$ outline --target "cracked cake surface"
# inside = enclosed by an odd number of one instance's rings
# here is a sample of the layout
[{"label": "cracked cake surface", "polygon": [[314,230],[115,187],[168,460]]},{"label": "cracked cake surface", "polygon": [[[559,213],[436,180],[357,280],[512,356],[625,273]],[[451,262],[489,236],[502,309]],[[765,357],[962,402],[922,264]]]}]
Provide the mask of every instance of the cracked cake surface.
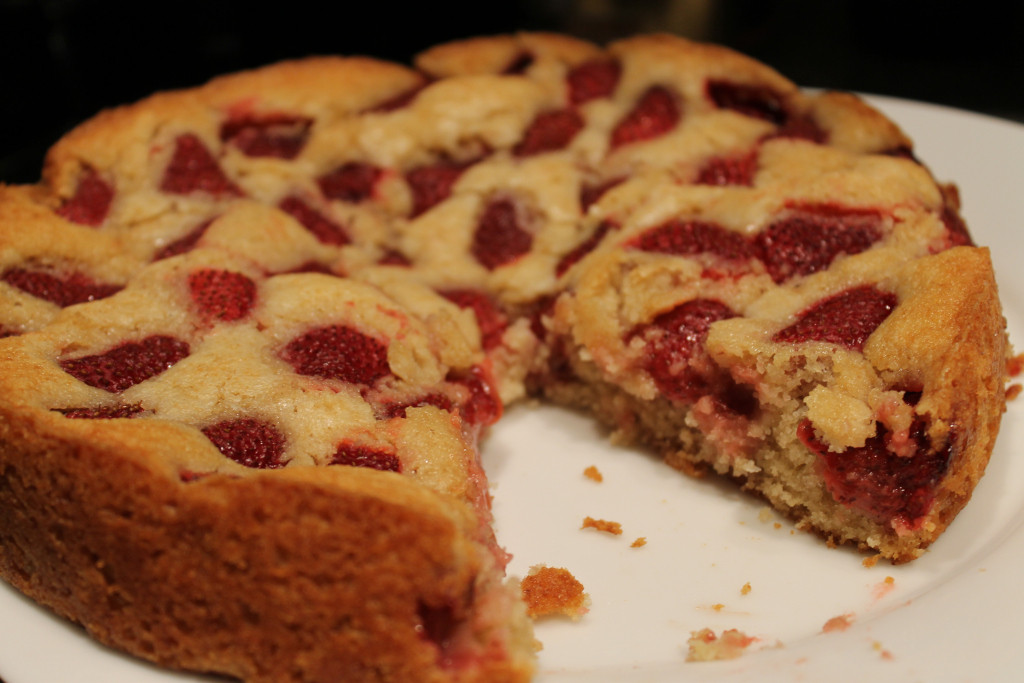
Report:
[{"label": "cracked cake surface", "polygon": [[428,49],[410,67],[364,57],[317,57],[275,64],[105,111],[69,132],[51,147],[38,185],[0,187],[0,576],[105,643],[168,667],[221,673],[248,681],[529,681],[536,644],[516,584],[503,576],[508,554],[491,530],[490,493],[478,452],[507,405],[533,397],[583,409],[607,425],[618,441],[649,448],[686,473],[715,472],[764,499],[803,528],[903,563],[919,557],[967,503],[991,453],[1004,407],[1008,344],[988,251],[974,243],[959,213],[956,189],[935,180],[899,127],[853,94],[803,91],[769,67],[727,49],[664,35],[637,36],[601,47],[566,36],[524,33],[464,40]]}]

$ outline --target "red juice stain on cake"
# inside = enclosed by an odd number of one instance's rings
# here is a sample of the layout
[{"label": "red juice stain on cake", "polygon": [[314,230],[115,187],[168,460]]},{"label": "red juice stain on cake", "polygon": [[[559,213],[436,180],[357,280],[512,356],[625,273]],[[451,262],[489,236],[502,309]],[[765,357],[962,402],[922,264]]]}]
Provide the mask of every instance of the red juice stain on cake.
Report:
[{"label": "red juice stain on cake", "polygon": [[623,145],[648,140],[662,136],[677,126],[682,114],[677,95],[662,86],[653,86],[642,95],[633,108],[615,127],[612,132],[610,142],[611,149],[615,149]]},{"label": "red juice stain on cake", "polygon": [[291,364],[298,374],[342,381],[354,384],[371,385],[378,380],[391,374],[387,358],[387,345],[349,326],[339,324],[312,329],[292,340],[281,352],[282,359]]},{"label": "red juice stain on cake", "polygon": [[312,118],[281,113],[259,115],[251,114],[233,116],[222,124],[220,130],[220,141],[231,144],[250,157],[270,157],[290,160],[296,158],[307,142],[313,122]]},{"label": "red juice stain on cake", "polygon": [[490,270],[512,263],[527,253],[532,248],[533,235],[522,226],[519,212],[514,201],[510,199],[496,199],[489,202],[478,220],[471,244],[471,253],[481,265]]},{"label": "red juice stain on cake", "polygon": [[773,342],[798,343],[809,341],[825,342],[839,345],[849,349],[861,351],[868,338],[875,330],[892,312],[898,303],[896,295],[868,285],[848,289],[818,302],[799,314],[796,322],[773,335]]},{"label": "red juice stain on cake", "polygon": [[450,197],[455,184],[464,172],[473,162],[457,163],[453,161],[442,161],[437,163],[418,167],[410,170],[405,175],[406,181],[410,188],[413,198],[413,206],[410,217],[415,218]]},{"label": "red juice stain on cake", "polygon": [[383,174],[383,170],[378,167],[368,163],[358,162],[348,162],[316,180],[325,197],[352,203],[357,203],[370,199],[373,195],[376,184]]},{"label": "red juice stain on cake", "polygon": [[279,204],[280,209],[294,218],[318,239],[322,243],[335,246],[344,246],[352,242],[346,230],[339,224],[315,209],[302,199],[294,196],[290,196],[283,199]]},{"label": "red juice stain on cake", "polygon": [[575,109],[568,108],[542,112],[538,114],[525,131],[522,140],[513,147],[513,152],[516,156],[523,157],[564,149],[584,127],[584,121],[582,117]]},{"label": "red juice stain on cake", "polygon": [[585,62],[571,69],[567,76],[567,85],[569,104],[577,106],[595,99],[610,97],[617,86],[621,75],[621,66],[618,61],[599,59]]},{"label": "red juice stain on cake", "polygon": [[61,360],[60,365],[65,371],[86,384],[114,393],[118,393],[160,374],[190,354],[190,348],[186,342],[164,335],[153,335],[138,341],[125,342],[103,353],[78,358]]},{"label": "red juice stain on cake", "polygon": [[206,193],[215,197],[235,197],[244,195],[241,189],[225,175],[219,164],[205,144],[195,134],[183,134],[176,138],[173,153],[160,185],[161,190],[174,194]]},{"label": "red juice stain on cake", "polygon": [[99,419],[132,418],[145,410],[139,404],[118,404],[111,406],[89,407],[84,407],[60,409],[58,411],[66,417],[73,419]]},{"label": "red juice stain on cake", "polygon": [[775,282],[780,283],[791,277],[811,274],[826,269],[839,254],[853,255],[867,250],[882,238],[881,217],[875,212],[830,205],[806,205],[797,207],[795,212],[772,222],[754,237],[755,250]]},{"label": "red juice stain on cake", "polygon": [[101,224],[107,216],[115,194],[113,186],[107,182],[92,168],[86,168],[80,178],[74,195],[67,200],[57,209],[56,213],[69,221],[83,225],[95,227]]},{"label": "red juice stain on cake", "polygon": [[249,313],[256,300],[256,284],[242,273],[215,269],[201,269],[189,273],[188,284],[191,298],[204,322],[230,322],[245,318]]},{"label": "red juice stain on cake", "polygon": [[703,396],[716,393],[722,383],[723,372],[707,355],[702,347],[712,323],[737,316],[734,311],[719,301],[711,299],[693,299],[657,316],[651,323],[639,327],[630,334],[630,339],[638,337],[646,341],[646,350],[641,363],[650,374],[660,392],[670,399],[691,403]]},{"label": "red juice stain on cake", "polygon": [[443,290],[439,292],[442,296],[463,309],[473,310],[481,335],[481,342],[484,350],[488,351],[493,349],[501,343],[502,337],[508,325],[508,319],[499,309],[495,301],[483,291],[465,288]]},{"label": "red juice stain on cake", "polygon": [[194,249],[206,231],[215,219],[211,218],[200,224],[178,239],[171,242],[159,249],[154,255],[153,260],[156,261],[186,253]]},{"label": "red juice stain on cake", "polygon": [[339,445],[329,465],[344,465],[368,468],[383,471],[401,472],[401,463],[396,453],[380,448],[375,448],[346,442]]},{"label": "red juice stain on cake", "polygon": [[32,296],[45,300],[62,308],[76,304],[85,303],[112,296],[124,288],[120,285],[98,283],[88,276],[77,272],[61,275],[19,268],[15,268],[4,272],[0,279],[12,286]]},{"label": "red juice stain on cake", "polygon": [[753,248],[744,236],[714,223],[674,219],[646,231],[629,242],[627,246],[644,251],[671,255],[690,256],[702,253],[709,253],[729,261],[744,261],[754,257]]},{"label": "red juice stain on cake", "polygon": [[915,522],[928,512],[934,499],[935,487],[948,468],[952,453],[952,445],[937,449],[932,449],[923,420],[917,419],[911,427],[911,439],[916,447],[911,455],[897,455],[888,449],[889,434],[879,423],[875,436],[868,439],[863,447],[846,449],[840,452],[829,452],[827,445],[816,438],[813,427],[809,420],[805,420],[798,426],[798,438],[820,458],[826,486],[836,501],[881,522],[898,521],[900,526],[913,528]]},{"label": "red juice stain on cake", "polygon": [[731,156],[720,156],[709,159],[699,170],[695,180],[696,184],[719,186],[751,186],[758,167],[758,151],[754,150],[746,154]]},{"label": "red juice stain on cake", "polygon": [[203,433],[224,456],[246,467],[264,469],[274,469],[285,466],[281,459],[285,446],[284,436],[270,423],[253,418],[240,418],[220,422],[202,429]]}]

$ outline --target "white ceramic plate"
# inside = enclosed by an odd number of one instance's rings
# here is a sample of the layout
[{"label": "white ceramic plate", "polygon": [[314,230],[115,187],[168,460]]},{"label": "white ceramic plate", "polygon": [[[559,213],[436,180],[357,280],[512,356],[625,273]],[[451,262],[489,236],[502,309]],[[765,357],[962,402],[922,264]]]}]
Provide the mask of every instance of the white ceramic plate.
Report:
[{"label": "white ceramic plate", "polygon": [[[925,557],[899,568],[883,562],[867,569],[855,551],[828,549],[821,541],[792,527],[728,486],[683,477],[644,454],[611,447],[592,421],[555,408],[513,408],[485,445],[485,464],[495,485],[498,538],[516,553],[510,571],[520,576],[536,563],[567,567],[582,581],[592,598],[592,609],[581,621],[553,620],[540,622],[537,635],[544,643],[537,683],[620,683],[790,681],[1017,681],[1024,671],[1024,592],[1018,587],[1024,563],[1024,463],[1024,398],[1010,406],[992,462],[971,503]],[[886,98],[870,98],[916,140],[916,151],[940,180],[957,180],[974,239],[992,247],[1012,339],[1024,344],[1024,252],[1016,238],[1024,228],[1024,126],[956,110]],[[211,679],[163,672],[94,644],[80,630],[53,617],[4,585],[0,585],[0,676],[9,683],[179,683]],[[707,627],[717,632],[734,627],[757,639],[744,656],[727,662],[687,663],[685,659],[690,632]],[[579,528],[585,515],[621,522],[624,534],[616,536]],[[851,625],[844,631],[821,632],[826,621],[847,614]],[[593,464],[605,475],[597,484],[581,473]],[[644,547],[630,547],[637,537],[647,538]]]}]

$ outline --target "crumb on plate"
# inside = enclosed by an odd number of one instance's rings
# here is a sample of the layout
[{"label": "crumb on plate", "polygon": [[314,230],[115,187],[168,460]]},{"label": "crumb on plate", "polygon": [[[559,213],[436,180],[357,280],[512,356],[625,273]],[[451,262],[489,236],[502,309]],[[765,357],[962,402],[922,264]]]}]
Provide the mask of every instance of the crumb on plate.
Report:
[{"label": "crumb on plate", "polygon": [[581,529],[592,528],[604,532],[616,535],[622,535],[621,523],[598,519],[587,516],[584,520]]},{"label": "crumb on plate", "polygon": [[527,607],[527,614],[533,618],[552,615],[565,615],[576,621],[589,610],[590,597],[584,590],[584,586],[566,568],[549,567],[542,565],[535,565],[521,582],[521,592]]}]

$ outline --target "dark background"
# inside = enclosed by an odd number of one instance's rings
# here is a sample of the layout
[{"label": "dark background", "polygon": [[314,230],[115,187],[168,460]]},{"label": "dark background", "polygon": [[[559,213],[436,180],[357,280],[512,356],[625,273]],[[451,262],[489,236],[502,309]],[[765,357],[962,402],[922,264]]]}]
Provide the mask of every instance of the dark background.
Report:
[{"label": "dark background", "polygon": [[130,102],[157,90],[193,86],[221,73],[311,54],[365,54],[408,63],[415,53],[439,42],[475,35],[532,29],[564,32],[601,43],[637,32],[664,31],[724,44],[767,62],[801,85],[883,94],[955,106],[1024,122],[1024,2],[904,2],[900,0],[788,0],[525,0],[468,4],[435,2],[401,3],[367,0],[356,3],[292,0],[266,5],[190,0],[154,3],[143,0],[0,0],[0,183],[36,182],[46,148],[67,129],[104,107]]}]

